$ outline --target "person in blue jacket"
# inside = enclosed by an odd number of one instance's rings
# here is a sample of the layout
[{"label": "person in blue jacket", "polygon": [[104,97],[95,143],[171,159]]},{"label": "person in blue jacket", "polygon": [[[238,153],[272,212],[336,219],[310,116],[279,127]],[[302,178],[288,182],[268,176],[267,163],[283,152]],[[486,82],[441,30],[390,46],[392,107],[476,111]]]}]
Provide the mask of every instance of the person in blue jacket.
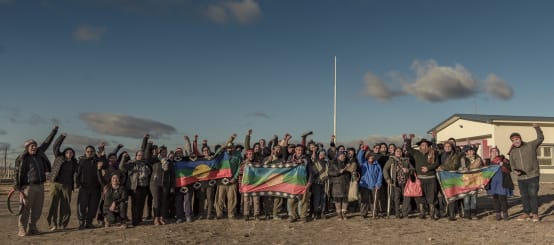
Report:
[{"label": "person in blue jacket", "polygon": [[[360,164],[360,175],[359,190],[361,197],[361,213],[362,217],[367,218],[367,216],[370,206],[372,203],[377,207],[373,202],[377,201],[379,199],[375,198],[376,193],[382,185],[383,176],[381,167],[375,157],[372,153],[368,151],[369,147],[366,145],[359,151],[357,157]],[[377,219],[376,215],[373,217]],[[374,212],[376,214],[380,212]]]}]

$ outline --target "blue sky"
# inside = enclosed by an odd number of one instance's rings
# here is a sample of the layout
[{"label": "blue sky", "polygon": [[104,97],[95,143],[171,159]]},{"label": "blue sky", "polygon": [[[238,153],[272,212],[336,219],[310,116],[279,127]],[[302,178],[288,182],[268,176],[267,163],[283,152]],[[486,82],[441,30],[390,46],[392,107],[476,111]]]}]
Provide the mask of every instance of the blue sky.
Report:
[{"label": "blue sky", "polygon": [[307,130],[314,130],[314,140],[327,142],[332,132],[333,56],[337,55],[338,109],[337,135],[340,142],[395,140],[403,133],[413,132],[423,137],[429,129],[454,113],[471,113],[534,116],[553,116],[550,99],[554,94],[554,45],[554,15],[554,1],[374,1],[215,0],[207,1],[178,0],[96,1],[40,1],[0,0],[0,142],[10,145],[11,157],[23,150],[22,143],[29,138],[43,139],[54,123],[71,136],[67,143],[79,148],[105,140],[112,146],[121,142],[133,151],[139,143],[139,137],[148,131],[157,137],[158,143],[174,147],[181,143],[182,136],[198,134],[212,143],[224,141],[231,133],[238,133],[240,141],[248,128],[254,129],[253,139],[268,138],[288,132],[296,136]]}]

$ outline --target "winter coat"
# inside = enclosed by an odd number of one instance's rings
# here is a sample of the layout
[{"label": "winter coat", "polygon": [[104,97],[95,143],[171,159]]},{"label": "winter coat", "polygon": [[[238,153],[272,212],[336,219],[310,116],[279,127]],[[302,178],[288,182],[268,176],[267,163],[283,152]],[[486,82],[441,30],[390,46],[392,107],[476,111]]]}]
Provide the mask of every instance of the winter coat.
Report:
[{"label": "winter coat", "polygon": [[544,135],[540,127],[536,127],[537,139],[529,142],[522,142],[521,147],[512,147],[509,153],[509,159],[513,169],[522,171],[522,175],[518,176],[518,180],[524,180],[533,178],[539,176],[539,162],[537,156],[537,149],[544,140]]}]

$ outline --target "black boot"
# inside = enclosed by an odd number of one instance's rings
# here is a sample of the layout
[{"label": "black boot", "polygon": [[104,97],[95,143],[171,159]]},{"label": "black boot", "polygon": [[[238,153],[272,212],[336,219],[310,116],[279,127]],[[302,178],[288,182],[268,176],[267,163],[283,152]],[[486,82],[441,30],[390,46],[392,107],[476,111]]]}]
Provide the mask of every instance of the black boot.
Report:
[{"label": "black boot", "polygon": [[85,223],[84,221],[79,221],[79,225],[78,229],[81,230],[85,229],[86,228]]},{"label": "black boot", "polygon": [[433,220],[437,220],[439,219],[438,212],[434,205],[430,205],[430,215]]},{"label": "black boot", "polygon": [[456,220],[455,213],[455,209],[450,207],[449,206],[448,211],[449,221],[454,221]]},{"label": "black boot", "polygon": [[473,219],[472,218],[471,210],[469,209],[465,209],[464,214],[464,218],[469,220]]}]

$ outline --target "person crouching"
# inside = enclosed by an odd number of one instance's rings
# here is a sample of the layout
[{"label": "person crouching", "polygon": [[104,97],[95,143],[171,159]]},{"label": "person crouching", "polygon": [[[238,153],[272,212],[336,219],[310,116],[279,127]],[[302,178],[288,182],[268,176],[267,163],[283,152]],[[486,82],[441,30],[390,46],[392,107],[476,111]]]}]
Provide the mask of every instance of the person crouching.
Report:
[{"label": "person crouching", "polygon": [[127,192],[125,188],[120,183],[119,175],[115,174],[111,176],[111,183],[106,191],[103,209],[103,214],[105,218],[105,228],[115,224],[120,221],[121,227],[126,228],[125,217],[126,212],[127,214]]}]

